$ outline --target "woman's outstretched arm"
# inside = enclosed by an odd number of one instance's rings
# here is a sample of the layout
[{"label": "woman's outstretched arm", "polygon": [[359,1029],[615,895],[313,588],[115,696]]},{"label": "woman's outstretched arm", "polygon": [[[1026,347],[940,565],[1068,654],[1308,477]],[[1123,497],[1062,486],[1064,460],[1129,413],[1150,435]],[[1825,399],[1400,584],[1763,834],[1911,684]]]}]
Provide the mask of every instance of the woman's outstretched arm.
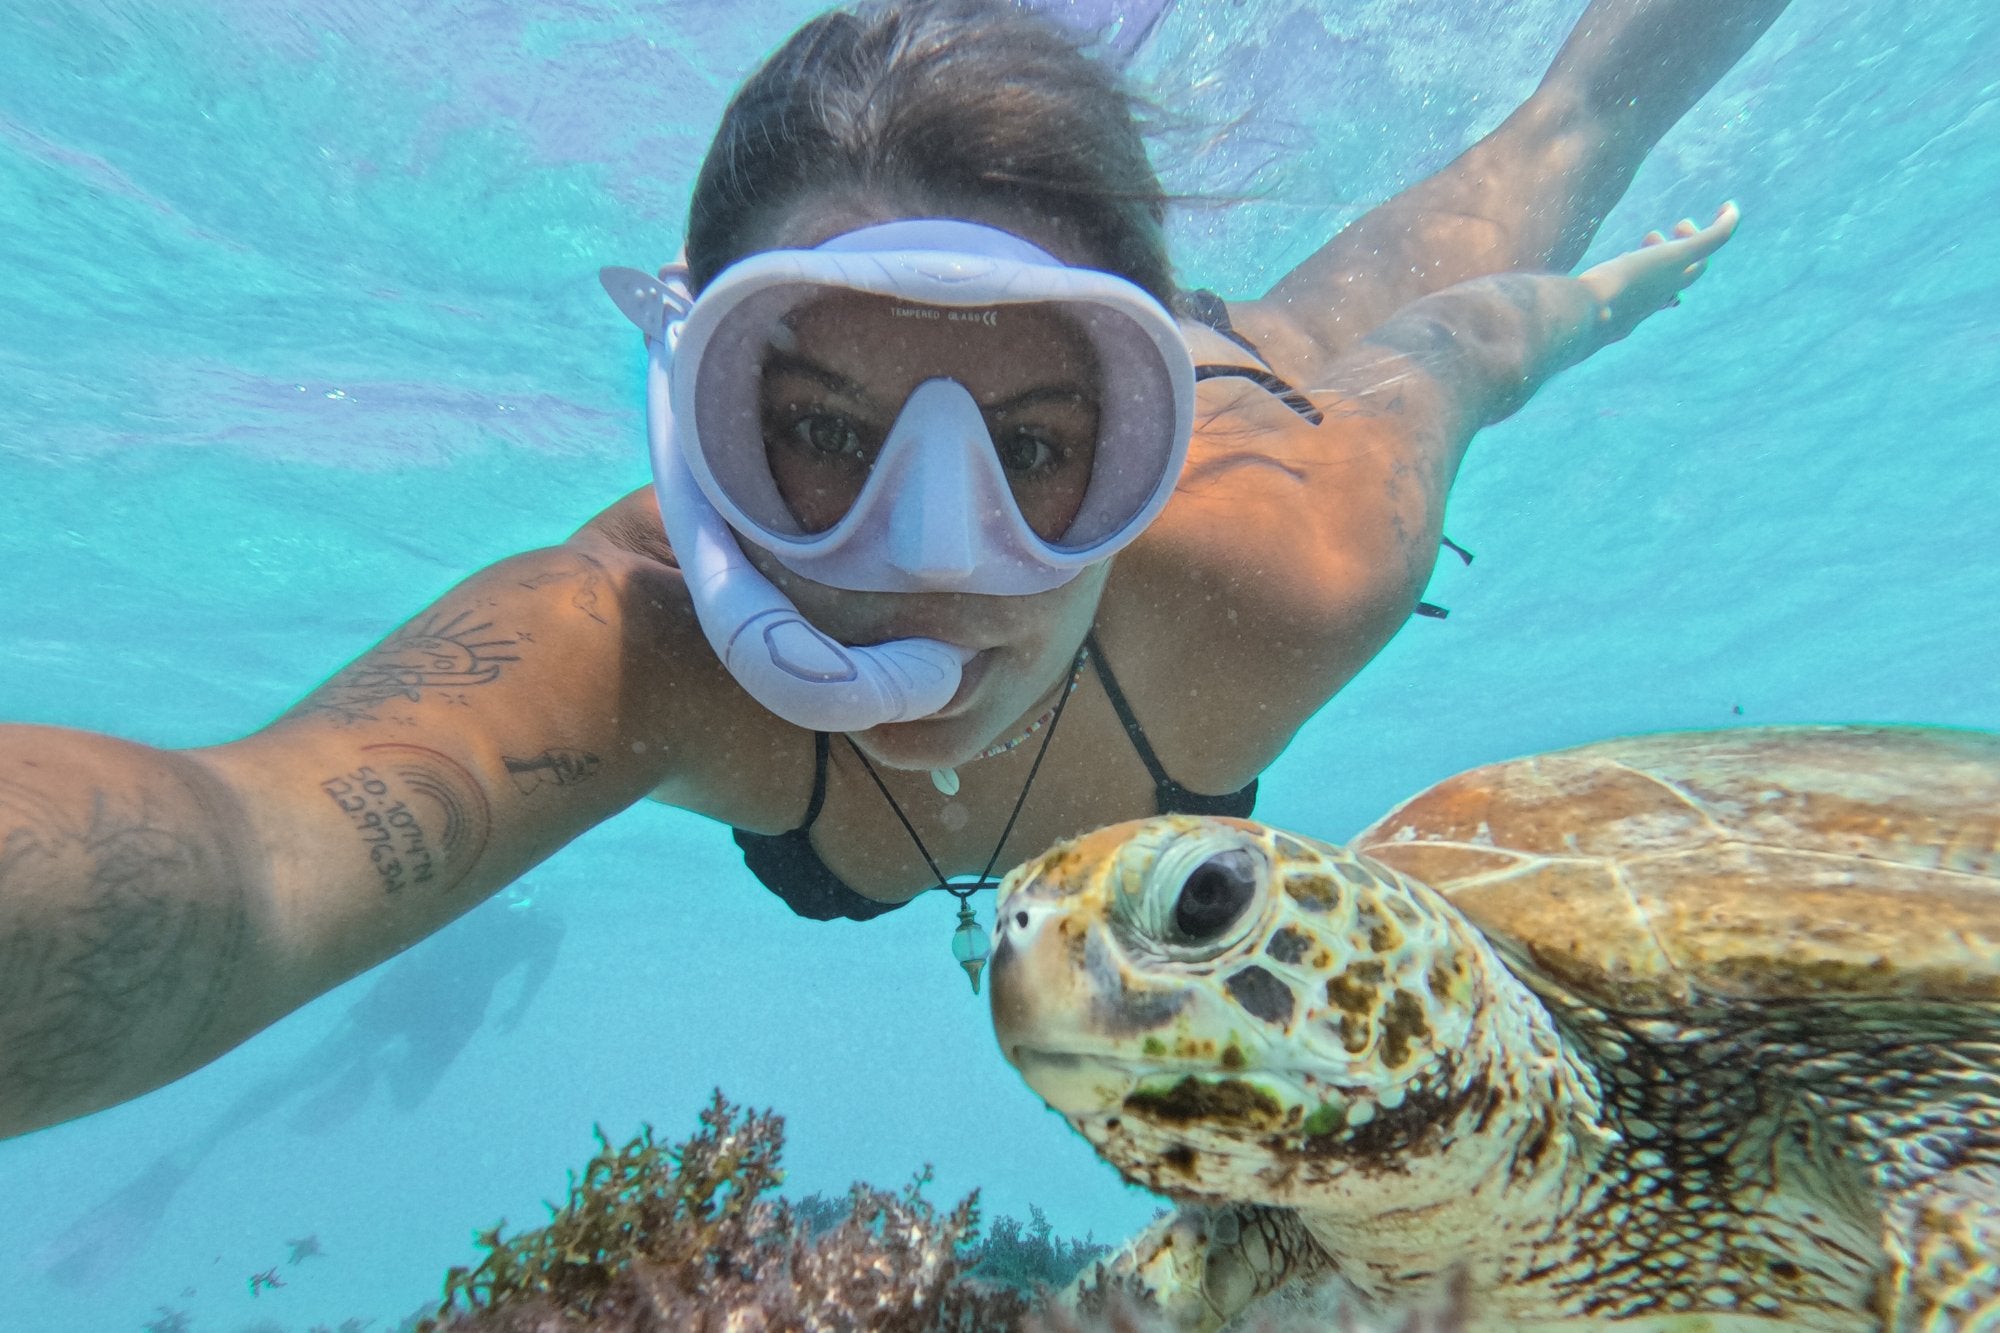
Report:
[{"label": "woman's outstretched arm", "polygon": [[692,642],[675,573],[591,542],[515,556],[474,575],[257,734],[205,750],[168,751],[92,733],[37,726],[0,726],[0,1139],[126,1100],[190,1072],[312,998],[443,926],[571,839],[677,773],[693,715],[714,710],[716,666],[678,666],[669,644]]},{"label": "woman's outstretched arm", "polygon": [[1783,10],[1788,0],[1594,0],[1581,17],[1533,95],[1500,126],[1443,169],[1367,213],[1281,279],[1261,301],[1232,304],[1231,317],[1284,375],[1315,384],[1337,358],[1394,313],[1421,297],[1482,275],[1511,272],[1565,272],[1572,268],[1656,141],[1742,56]]}]

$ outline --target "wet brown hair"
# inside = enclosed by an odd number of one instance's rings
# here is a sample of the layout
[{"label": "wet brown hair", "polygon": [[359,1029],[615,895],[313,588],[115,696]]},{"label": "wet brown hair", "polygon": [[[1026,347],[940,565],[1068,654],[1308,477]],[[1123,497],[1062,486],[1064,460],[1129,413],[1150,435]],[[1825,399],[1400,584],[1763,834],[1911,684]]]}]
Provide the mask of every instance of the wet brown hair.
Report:
[{"label": "wet brown hair", "polygon": [[881,200],[940,217],[981,208],[1044,220],[1096,266],[1128,279],[1171,307],[1175,290],[1163,234],[1166,199],[1147,156],[1137,114],[1144,106],[1066,33],[1006,0],[873,0],[854,9],[829,12],[804,25],[751,76],[731,101],[696,182],[686,236],[691,283],[697,293],[724,268],[757,248],[759,231],[808,196]]}]

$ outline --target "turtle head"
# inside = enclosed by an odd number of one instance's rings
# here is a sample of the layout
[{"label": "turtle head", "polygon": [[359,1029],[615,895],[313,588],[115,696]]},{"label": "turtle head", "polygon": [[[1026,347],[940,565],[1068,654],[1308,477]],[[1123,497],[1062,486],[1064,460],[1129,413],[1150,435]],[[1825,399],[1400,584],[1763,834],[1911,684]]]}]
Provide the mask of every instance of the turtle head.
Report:
[{"label": "turtle head", "polygon": [[1523,1042],[1549,1060],[1559,1056],[1545,1013],[1494,957],[1480,934],[1439,895],[1360,855],[1243,820],[1168,816],[1106,828],[1058,846],[1013,872],[1000,889],[992,970],[992,1010],[1000,1046],[1032,1086],[1129,1179],[1164,1193],[1366,1214],[1458,1195],[1517,1144],[1499,1142],[1535,1095],[1514,1067]]}]

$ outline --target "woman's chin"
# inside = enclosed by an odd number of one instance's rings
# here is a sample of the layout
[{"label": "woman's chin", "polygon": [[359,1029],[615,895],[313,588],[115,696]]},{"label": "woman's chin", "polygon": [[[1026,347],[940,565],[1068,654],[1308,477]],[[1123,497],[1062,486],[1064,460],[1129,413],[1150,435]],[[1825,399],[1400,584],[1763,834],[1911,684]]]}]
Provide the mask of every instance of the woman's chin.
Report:
[{"label": "woman's chin", "polygon": [[872,761],[891,768],[917,770],[954,767],[969,761],[986,745],[964,717],[942,718],[930,717],[878,726],[854,735],[854,740]]}]

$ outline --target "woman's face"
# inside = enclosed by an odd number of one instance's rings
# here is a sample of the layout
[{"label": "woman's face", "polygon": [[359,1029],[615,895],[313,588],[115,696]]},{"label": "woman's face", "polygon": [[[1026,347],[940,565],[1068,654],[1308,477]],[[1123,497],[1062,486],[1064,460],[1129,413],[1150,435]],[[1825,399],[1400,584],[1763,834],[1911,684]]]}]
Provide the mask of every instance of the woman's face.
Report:
[{"label": "woman's face", "polygon": [[[848,511],[893,422],[914,389],[930,379],[955,379],[977,402],[1021,515],[1037,533],[1052,540],[1065,532],[1082,501],[1097,444],[1099,385],[1096,359],[1087,337],[1051,310],[1024,306],[999,309],[993,321],[928,318],[905,303],[857,293],[831,293],[796,310],[765,362],[760,403],[767,456],[781,495],[807,531],[824,531]],[[863,593],[816,583],[786,570],[766,552],[752,548],[750,558],[814,624],[841,641],[864,644],[909,637],[934,637],[975,651],[958,690],[939,715],[870,729],[857,738],[871,757],[898,768],[938,767],[962,762],[1026,721],[1066,672],[1092,620],[1110,564],[1101,561],[1059,588],[1024,597],[961,593]],[[768,248],[806,248],[847,231],[904,214],[811,202],[794,209],[762,238]],[[1017,219],[976,219],[1006,227],[1061,255],[1054,239],[1024,232]]]}]

